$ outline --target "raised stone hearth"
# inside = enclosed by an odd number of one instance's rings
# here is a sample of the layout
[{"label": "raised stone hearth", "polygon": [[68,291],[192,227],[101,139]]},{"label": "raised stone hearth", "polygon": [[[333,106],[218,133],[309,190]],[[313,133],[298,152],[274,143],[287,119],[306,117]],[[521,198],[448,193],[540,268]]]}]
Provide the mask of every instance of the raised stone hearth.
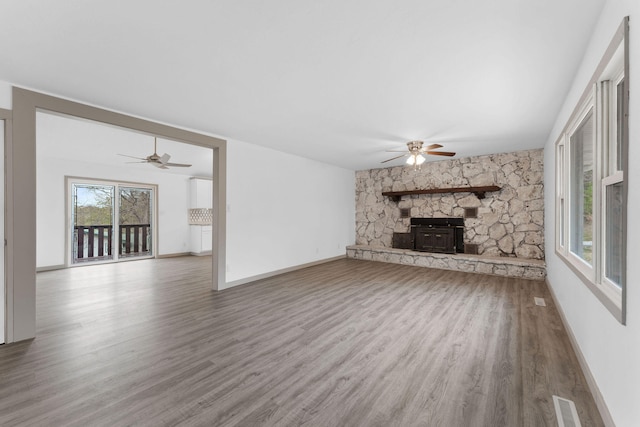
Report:
[{"label": "raised stone hearth", "polygon": [[347,246],[347,257],[356,259],[367,260],[425,267],[449,270],[460,271],[539,280],[546,279],[546,266],[544,261],[540,260],[509,257],[493,257],[464,254],[448,254],[419,252],[410,250],[360,245]]}]

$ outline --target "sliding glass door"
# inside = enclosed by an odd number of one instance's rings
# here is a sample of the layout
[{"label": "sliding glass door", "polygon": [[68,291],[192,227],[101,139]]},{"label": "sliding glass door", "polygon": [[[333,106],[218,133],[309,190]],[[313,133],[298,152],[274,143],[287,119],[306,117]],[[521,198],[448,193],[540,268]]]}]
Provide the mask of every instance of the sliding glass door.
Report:
[{"label": "sliding glass door", "polygon": [[74,179],[70,181],[71,222],[70,245],[71,251],[70,255],[71,265],[119,260],[153,256],[153,243],[155,190],[154,186],[134,185],[122,183]]},{"label": "sliding glass door", "polygon": [[119,257],[152,256],[152,240],[151,223],[153,208],[153,198],[152,189],[148,188],[128,187],[118,186],[119,202],[119,207],[118,211],[119,221]]},{"label": "sliding glass door", "polygon": [[73,264],[109,260],[113,260],[113,234],[114,214],[113,203],[115,186],[109,185],[72,183],[72,216],[73,220],[72,243],[72,260]]}]

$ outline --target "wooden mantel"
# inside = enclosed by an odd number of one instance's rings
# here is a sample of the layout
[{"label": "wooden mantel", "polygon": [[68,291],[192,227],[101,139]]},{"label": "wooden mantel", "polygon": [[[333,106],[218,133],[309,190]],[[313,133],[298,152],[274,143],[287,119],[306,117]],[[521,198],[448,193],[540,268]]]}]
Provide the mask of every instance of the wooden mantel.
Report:
[{"label": "wooden mantel", "polygon": [[492,186],[460,187],[448,188],[440,188],[416,190],[392,191],[382,192],[383,197],[384,196],[390,197],[393,201],[398,202],[402,196],[410,195],[423,194],[450,193],[467,192],[473,193],[480,199],[484,198],[486,192],[491,192],[498,191],[502,188],[494,185]]}]

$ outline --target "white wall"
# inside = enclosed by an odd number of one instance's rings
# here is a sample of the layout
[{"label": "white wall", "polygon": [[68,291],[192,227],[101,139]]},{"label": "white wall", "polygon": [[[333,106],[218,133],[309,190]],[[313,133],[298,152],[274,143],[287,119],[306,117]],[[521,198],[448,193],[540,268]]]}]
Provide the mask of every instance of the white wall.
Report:
[{"label": "white wall", "polygon": [[355,233],[355,172],[246,143],[230,140],[228,146],[227,189],[227,283],[265,273],[345,254],[347,245],[353,244]]},{"label": "white wall", "polygon": [[157,172],[151,167],[146,171],[131,168],[110,166],[92,163],[84,163],[54,158],[37,156],[37,268],[59,266],[65,264],[65,175],[70,176],[110,180],[127,181],[158,185],[158,255],[189,252],[190,231],[188,221],[189,176]]},{"label": "white wall", "polygon": [[[554,291],[593,376],[617,427],[640,426],[640,262],[640,245],[634,242],[640,235],[640,224],[634,220],[634,213],[640,209],[640,169],[633,160],[640,158],[640,121],[638,117],[640,106],[640,3],[636,0],[609,0],[606,4],[598,23],[594,29],[592,39],[553,130],[545,147],[545,172],[546,240],[547,244],[546,253],[548,280]],[[628,203],[629,220],[628,229],[629,243],[627,249],[627,326],[620,325],[587,288],[554,253],[554,209],[555,161],[554,144],[597,66],[623,17],[630,16],[630,109],[629,132],[630,136],[629,153],[629,171],[625,171],[630,187]]]}]

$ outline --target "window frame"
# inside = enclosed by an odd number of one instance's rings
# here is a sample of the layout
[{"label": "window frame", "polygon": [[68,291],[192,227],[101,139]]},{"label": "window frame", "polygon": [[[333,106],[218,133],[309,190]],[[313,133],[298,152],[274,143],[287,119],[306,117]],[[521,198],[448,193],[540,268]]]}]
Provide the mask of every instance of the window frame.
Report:
[{"label": "window frame", "polygon": [[565,163],[566,153],[565,136],[563,135],[556,143],[556,184],[555,188],[556,194],[555,201],[556,199],[556,223],[555,238],[556,244],[556,252],[564,253],[566,246],[566,227],[565,214],[567,205],[565,196],[566,168]]},{"label": "window frame", "polygon": [[[601,181],[601,193],[602,197],[601,210],[602,224],[603,224],[601,232],[602,248],[600,256],[601,258],[600,262],[602,267],[601,280],[601,285],[603,286],[603,290],[611,298],[617,300],[622,298],[622,287],[613,282],[607,277],[605,268],[607,260],[606,256],[607,253],[605,245],[606,241],[606,227],[603,225],[607,223],[606,208],[606,187],[620,183],[624,183],[624,171],[616,171],[614,174],[604,177]],[[626,249],[622,252],[626,255]]]},{"label": "window frame", "polygon": [[[629,58],[628,17],[625,17],[613,38],[591,79],[555,144],[554,151],[556,165],[555,188],[555,252],[619,322],[626,324],[626,282],[627,206],[628,182],[625,177],[628,166],[628,140]],[[573,252],[571,215],[572,183],[572,149],[571,136],[579,129],[590,112],[593,112],[594,124],[592,144],[593,152],[593,244],[591,265],[580,256]],[[619,250],[621,259],[620,284],[616,284],[606,276],[606,238],[606,217],[607,207],[606,192],[609,186],[621,184],[622,189],[621,226],[623,231]],[[622,99],[619,99],[618,87],[621,82]],[[618,139],[618,128],[622,137]]]},{"label": "window frame", "polygon": [[[585,120],[590,114],[593,119],[593,134],[594,138],[591,142],[591,148],[593,152],[594,162],[594,173],[593,186],[595,191],[596,148],[597,144],[595,140],[597,129],[597,113],[595,103],[596,94],[594,89],[589,97],[586,98],[578,110],[579,114],[575,116],[566,132],[565,141],[565,177],[564,181],[565,207],[565,227],[564,236],[565,248],[564,255],[572,265],[591,281],[595,282],[596,275],[595,260],[594,261],[595,253],[592,253],[592,263],[590,264],[584,259],[572,251],[571,246],[572,241],[571,239],[573,227],[571,211],[570,207],[571,203],[572,190],[572,158],[571,153],[573,148],[572,146],[571,137],[582,127]],[[593,239],[595,241],[596,231],[596,219],[594,214],[592,229]],[[595,213],[596,198],[595,193],[592,202],[592,212]],[[569,204],[565,203],[568,198]],[[595,246],[592,251],[595,252]]]}]

